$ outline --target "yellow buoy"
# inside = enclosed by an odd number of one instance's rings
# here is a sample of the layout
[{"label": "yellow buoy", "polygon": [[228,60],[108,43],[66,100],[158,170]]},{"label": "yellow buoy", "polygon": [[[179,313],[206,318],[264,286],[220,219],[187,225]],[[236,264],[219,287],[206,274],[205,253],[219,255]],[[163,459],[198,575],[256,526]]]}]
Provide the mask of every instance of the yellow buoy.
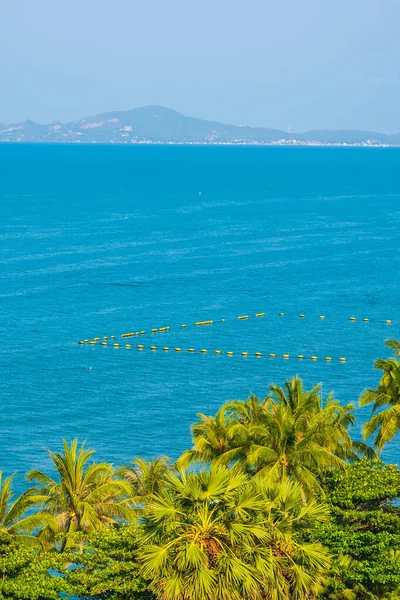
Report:
[{"label": "yellow buoy", "polygon": [[228,350],[227,355],[232,356],[234,353],[231,351],[229,351]]},{"label": "yellow buoy", "polygon": [[363,320],[364,322],[368,322],[369,320],[369,318],[364,318]]},{"label": "yellow buoy", "polygon": [[215,354],[221,354],[221,350],[215,350]]},{"label": "yellow buoy", "polygon": [[317,356],[311,356],[312,361],[313,360],[317,360]]},{"label": "yellow buoy", "polygon": [[301,360],[304,359],[304,355],[298,355],[297,358]]},{"label": "yellow buoy", "polygon": [[346,362],[346,358],[342,357],[340,357],[339,360],[341,362]]},{"label": "yellow buoy", "polygon": [[97,343],[95,341],[91,341],[90,344],[90,345],[94,345]]},{"label": "yellow buoy", "polygon": [[194,351],[195,353],[195,349],[191,348],[189,348],[188,351],[189,352],[193,353]]},{"label": "yellow buoy", "polygon": [[151,329],[151,332],[153,333],[158,332],[158,328],[155,328]]},{"label": "yellow buoy", "polygon": [[354,317],[350,317],[350,319],[348,320],[352,321],[356,321],[356,318]]},{"label": "yellow buoy", "polygon": [[289,359],[290,357],[290,355],[288,354],[284,354],[283,357],[285,359]]},{"label": "yellow buoy", "polygon": [[262,355],[262,353],[260,352],[256,352],[255,355],[257,357],[261,357]]},{"label": "yellow buoy", "polygon": [[242,356],[248,356],[248,352],[242,352],[242,354],[241,352]]},{"label": "yellow buoy", "polygon": [[104,346],[107,346],[109,344],[106,342],[102,342],[103,347]]},{"label": "yellow buoy", "polygon": [[108,336],[104,336],[103,338],[104,340],[108,340]]},{"label": "yellow buoy", "polygon": [[138,345],[137,347],[138,349],[142,349],[145,347],[142,345]]},{"label": "yellow buoy", "polygon": [[175,349],[176,352],[180,352],[181,350],[182,349],[178,347],[176,348]]},{"label": "yellow buoy", "polygon": [[144,335],[146,332],[144,330],[139,333],[142,335]]},{"label": "yellow buoy", "polygon": [[301,318],[305,318],[305,314],[300,314],[299,317]]},{"label": "yellow buoy", "polygon": [[111,339],[115,339],[115,336],[112,335],[111,337],[110,335]]},{"label": "yellow buoy", "polygon": [[270,353],[269,356],[272,357],[276,357],[276,354],[274,353]]},{"label": "yellow buoy", "polygon": [[181,326],[182,328],[186,328],[188,326],[186,324],[182,324]]},{"label": "yellow buoy", "polygon": [[221,322],[226,322],[226,319],[221,319]]},{"label": "yellow buoy", "polygon": [[125,347],[127,348],[131,348],[131,344],[126,344]]},{"label": "yellow buoy", "polygon": [[95,337],[97,338],[93,338],[93,341],[97,341],[96,342],[100,340],[100,337]]},{"label": "yellow buoy", "polygon": [[209,352],[205,349],[202,349],[201,351],[202,353],[206,353]]},{"label": "yellow buoy", "polygon": [[79,341],[78,343],[81,345],[85,343],[84,341]]},{"label": "yellow buoy", "polygon": [[249,319],[249,316],[247,315],[241,315],[243,316],[238,316],[239,321],[240,320]]},{"label": "yellow buoy", "polygon": [[390,324],[392,321],[388,319],[387,318],[385,322],[388,324]]},{"label": "yellow buoy", "polygon": [[279,316],[284,316],[284,314],[285,313],[281,312],[280,311]]},{"label": "yellow buoy", "polygon": [[328,356],[326,357],[325,358],[326,361],[331,361],[332,359],[332,358]]},{"label": "yellow buoy", "polygon": [[321,319],[325,319],[325,316],[324,315],[320,315],[319,318]]},{"label": "yellow buoy", "polygon": [[113,346],[115,347],[119,347],[119,343],[114,343]]},{"label": "yellow buoy", "polygon": [[86,339],[85,338],[84,343],[88,343],[89,341],[90,340]]},{"label": "yellow buoy", "polygon": [[254,316],[259,317],[264,317],[265,315],[265,313],[258,313]]},{"label": "yellow buoy", "polygon": [[151,351],[152,350],[156,350],[156,346],[150,346]]},{"label": "yellow buoy", "polygon": [[164,352],[165,351],[169,351],[169,347],[163,347]]}]

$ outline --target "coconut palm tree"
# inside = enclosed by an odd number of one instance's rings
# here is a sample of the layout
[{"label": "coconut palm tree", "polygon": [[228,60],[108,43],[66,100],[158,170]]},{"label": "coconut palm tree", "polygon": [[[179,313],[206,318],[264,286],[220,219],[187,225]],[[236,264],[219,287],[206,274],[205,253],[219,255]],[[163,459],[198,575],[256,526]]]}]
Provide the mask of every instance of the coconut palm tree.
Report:
[{"label": "coconut palm tree", "polygon": [[[396,434],[400,431],[400,361],[395,358],[387,359],[376,359],[374,368],[382,370],[382,376],[376,388],[366,389],[362,394],[359,402],[361,406],[365,406],[369,404],[373,404],[372,411],[373,415],[369,421],[363,426],[363,434],[365,439],[376,433],[374,440],[374,444],[377,450],[381,452],[386,443],[393,439]],[[396,351],[397,356],[400,356],[400,342],[393,340],[390,340],[385,343]],[[376,414],[373,414],[380,409],[388,406]]]},{"label": "coconut palm tree", "polygon": [[147,509],[141,527],[141,559],[143,575],[151,581],[150,588],[161,598],[168,600],[239,600],[243,598],[279,600],[309,598],[320,589],[330,560],[322,545],[305,542],[307,528],[313,523],[328,519],[328,509],[314,501],[305,505],[300,496],[300,487],[287,482],[279,486],[273,483],[270,487],[253,480],[242,470],[213,465],[208,471],[191,472],[184,470],[166,475],[166,484],[162,491],[147,498]]},{"label": "coconut palm tree", "polygon": [[25,545],[38,545],[38,539],[32,533],[37,529],[44,526],[47,521],[45,517],[35,514],[26,514],[29,509],[34,505],[44,500],[44,498],[38,495],[36,490],[32,488],[26,491],[21,495],[14,499],[12,488],[13,475],[5,479],[0,470],[0,530],[8,534]]},{"label": "coconut palm tree", "polygon": [[117,470],[117,474],[125,480],[129,482],[132,487],[132,492],[133,500],[137,503],[142,503],[144,498],[151,494],[160,493],[163,486],[165,477],[171,467],[170,460],[166,457],[162,456],[152,460],[148,460],[140,458],[136,458],[129,464],[122,467]]},{"label": "coconut palm tree", "polygon": [[394,340],[395,339],[390,339],[385,342],[385,345],[395,350],[396,355],[399,356],[400,356],[400,341]]},{"label": "coconut palm tree", "polygon": [[218,410],[215,417],[207,416],[201,413],[197,414],[200,420],[191,426],[192,436],[196,443],[193,448],[184,452],[178,460],[177,465],[184,467],[190,464],[200,464],[205,465],[211,462],[223,458],[224,463],[234,462],[237,458],[241,456],[241,450],[236,448],[230,434],[230,428],[234,423],[227,411],[225,405]]},{"label": "coconut palm tree", "polygon": [[194,447],[189,457],[202,458],[205,463],[209,461],[219,464],[235,464],[247,472],[262,477],[267,475],[279,481],[289,477],[301,483],[305,493],[310,496],[319,488],[317,473],[321,467],[332,466],[343,468],[348,460],[356,460],[360,454],[374,455],[372,451],[364,444],[352,441],[348,431],[354,420],[353,405],[341,406],[331,393],[323,400],[320,385],[309,391],[304,390],[300,379],[297,377],[286,382],[284,387],[275,385],[270,387],[269,394],[262,402],[252,395],[247,401],[232,401],[225,404],[219,412],[219,430],[224,431],[225,445],[219,454],[209,452],[209,446],[204,452],[204,435],[196,435],[204,424],[205,418],[193,427],[194,437]]},{"label": "coconut palm tree", "polygon": [[117,524],[122,520],[132,516],[132,512],[129,507],[131,490],[128,482],[114,479],[112,466],[105,463],[97,463],[88,464],[94,452],[85,449],[84,443],[78,449],[78,441],[76,438],[70,445],[64,440],[62,453],[55,453],[48,451],[59,478],[54,479],[38,470],[33,470],[28,473],[28,479],[36,483],[38,489],[44,497],[43,509],[39,514],[48,516],[49,520],[39,533],[39,537],[44,544],[50,544],[60,539],[59,549],[63,552],[72,542],[75,532],[85,532],[94,529],[111,526]]}]

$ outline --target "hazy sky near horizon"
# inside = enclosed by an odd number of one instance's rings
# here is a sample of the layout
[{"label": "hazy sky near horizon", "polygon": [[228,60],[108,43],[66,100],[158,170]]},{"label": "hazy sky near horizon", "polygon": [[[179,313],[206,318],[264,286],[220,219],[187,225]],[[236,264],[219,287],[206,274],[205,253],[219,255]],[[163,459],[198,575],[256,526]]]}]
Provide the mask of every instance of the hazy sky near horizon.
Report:
[{"label": "hazy sky near horizon", "polygon": [[400,0],[233,0],[204,0],[200,2],[184,0],[69,0],[65,2],[50,0],[0,0],[0,122],[31,119],[44,123],[56,120],[67,121],[111,110],[124,110],[148,104],[161,104],[192,116],[234,123],[265,126],[294,131],[313,129],[365,129],[390,133],[400,132]]}]

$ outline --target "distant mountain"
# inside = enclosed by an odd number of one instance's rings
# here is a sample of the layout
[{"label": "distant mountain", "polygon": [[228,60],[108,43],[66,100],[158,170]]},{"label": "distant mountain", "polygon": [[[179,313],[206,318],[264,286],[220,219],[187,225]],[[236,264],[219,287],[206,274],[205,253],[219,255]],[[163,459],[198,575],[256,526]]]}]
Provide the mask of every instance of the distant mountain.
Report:
[{"label": "distant mountain", "polygon": [[127,111],[108,112],[68,123],[55,122],[44,126],[29,120],[17,123],[0,123],[0,142],[31,142],[98,143],[190,143],[221,144],[225,143],[236,144],[354,144],[369,145],[377,144],[400,145],[400,134],[392,135],[363,131],[313,131],[291,134],[279,130],[257,127],[231,125],[185,116],[173,110],[160,106],[147,106]]}]

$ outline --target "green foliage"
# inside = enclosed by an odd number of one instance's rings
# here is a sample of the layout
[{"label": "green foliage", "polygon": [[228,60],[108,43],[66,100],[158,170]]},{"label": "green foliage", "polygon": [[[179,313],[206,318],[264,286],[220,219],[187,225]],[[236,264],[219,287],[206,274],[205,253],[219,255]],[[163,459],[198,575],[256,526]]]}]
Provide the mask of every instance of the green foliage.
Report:
[{"label": "green foliage", "polygon": [[246,401],[232,401],[225,404],[218,412],[215,418],[200,415],[201,420],[192,426],[194,447],[183,454],[177,464],[184,465],[194,463],[209,464],[237,465],[248,473],[281,481],[288,477],[301,484],[306,495],[311,498],[319,488],[317,473],[321,466],[333,466],[344,469],[346,461],[357,460],[360,453],[372,456],[373,452],[365,445],[352,441],[348,429],[354,422],[353,405],[342,406],[330,393],[326,399],[322,398],[320,385],[309,391],[304,390],[301,380],[297,377],[286,382],[283,388],[276,385],[270,386],[269,395],[261,401],[253,395]]},{"label": "green foliage", "polygon": [[9,534],[0,533],[0,599],[25,600],[60,600],[60,593],[69,591],[66,581],[61,576],[54,576],[54,570],[63,565],[59,556],[24,546],[18,546]]},{"label": "green foliage", "polygon": [[161,492],[164,483],[165,477],[171,467],[168,457],[159,457],[153,460],[147,460],[139,458],[135,459],[129,464],[118,469],[117,474],[130,483],[131,487],[131,492],[134,503],[139,506],[142,506],[144,500],[148,495]]},{"label": "green foliage", "polygon": [[322,473],[321,482],[331,509],[332,519],[330,523],[317,527],[314,531],[314,537],[323,543],[335,557],[329,584],[323,598],[339,600],[361,600],[396,599],[400,598],[400,508],[391,502],[400,497],[400,472],[395,465],[385,465],[378,460],[372,461],[363,460],[358,463],[349,465],[346,472],[327,470]]},{"label": "green foliage", "polygon": [[134,600],[151,600],[154,596],[147,590],[147,583],[140,574],[137,562],[138,558],[137,538],[135,529],[124,527],[119,529],[95,530],[85,536],[82,552],[69,554],[72,565],[64,571],[68,585],[81,600]]},{"label": "green foliage", "polygon": [[143,521],[141,543],[141,557],[144,575],[151,580],[150,587],[161,598],[168,600],[239,600],[243,598],[267,598],[271,600],[304,599],[321,590],[325,574],[329,565],[329,556],[321,544],[308,542],[307,538],[312,524],[327,521],[328,513],[326,506],[313,500],[304,504],[300,486],[287,481],[267,486],[261,479],[254,479],[240,470],[214,465],[208,470],[195,473],[184,470],[168,474],[165,486],[161,493],[150,496]]},{"label": "green foliage", "polygon": [[[392,440],[400,430],[400,361],[393,358],[388,360],[382,359],[378,359],[375,363],[375,368],[380,369],[383,373],[377,387],[365,390],[360,397],[360,405],[363,406],[370,404],[374,404],[372,410],[373,415],[369,421],[363,426],[363,433],[365,438],[375,434],[374,441],[375,446],[378,451],[382,450],[386,443]],[[398,358],[400,355],[400,342],[393,340],[387,340],[386,345],[394,349]],[[384,406],[388,407],[378,411]]]},{"label": "green foliage", "polygon": [[85,449],[84,444],[79,448],[76,438],[69,446],[64,439],[63,446],[63,453],[49,453],[58,474],[58,481],[37,470],[31,471],[28,475],[28,479],[35,482],[42,495],[44,508],[39,514],[47,520],[45,526],[40,529],[38,536],[43,545],[49,548],[60,540],[59,549],[63,551],[70,546],[71,541],[74,537],[75,532],[85,532],[95,529],[105,528],[116,524],[122,520],[131,518],[133,514],[130,509],[131,497],[131,489],[128,482],[114,479],[112,466],[106,463],[88,463],[94,452]]},{"label": "green foliage", "polygon": [[31,488],[15,499],[12,487],[13,476],[4,479],[0,470],[0,531],[9,533],[15,539],[23,543],[27,546],[38,545],[38,540],[34,536],[30,535],[35,529],[46,524],[46,518],[36,514],[27,514],[30,508],[44,499],[40,496],[38,496],[35,489]]},{"label": "green foliage", "polygon": [[[69,445],[65,440],[62,453],[49,452],[56,474],[54,478],[36,469],[27,476],[37,486],[14,498],[11,477],[4,479],[0,471],[0,600],[57,600],[77,597],[81,600],[334,600],[400,600],[400,472],[396,466],[382,464],[367,445],[351,440],[349,430],[355,419],[352,405],[341,406],[332,394],[322,398],[320,385],[306,391],[297,377],[280,386],[272,385],[264,401],[252,396],[246,401],[229,401],[212,417],[202,415],[192,427],[194,446],[173,465],[164,457],[151,461],[138,458],[116,471],[110,464],[92,462],[93,453],[75,440]],[[376,413],[365,427],[365,433],[376,433],[375,445],[378,450],[399,430],[400,362],[394,359],[376,361],[384,373],[376,390],[365,391],[361,403],[373,402]],[[390,340],[387,344],[400,355],[400,343]]]}]

